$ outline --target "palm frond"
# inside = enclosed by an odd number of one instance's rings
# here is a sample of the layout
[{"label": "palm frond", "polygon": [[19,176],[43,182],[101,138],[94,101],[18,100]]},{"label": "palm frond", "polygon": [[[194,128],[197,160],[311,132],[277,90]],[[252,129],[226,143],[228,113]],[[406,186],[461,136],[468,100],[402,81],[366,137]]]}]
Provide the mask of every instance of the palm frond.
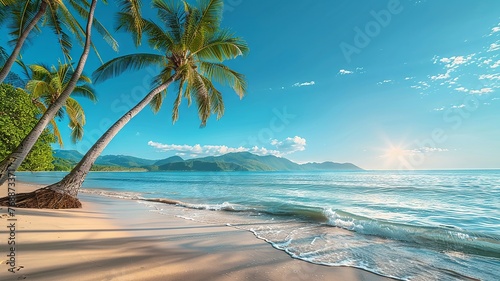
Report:
[{"label": "palm frond", "polygon": [[236,37],[234,37],[233,33],[228,30],[224,30],[217,33],[207,42],[199,49],[193,51],[193,54],[198,56],[200,60],[217,61],[221,62],[225,60],[232,59],[242,55],[246,55],[249,50],[247,43],[243,39]]},{"label": "palm frond", "polygon": [[131,17],[132,23],[131,21],[130,30],[135,34],[135,42],[136,46],[141,45],[143,24],[141,12],[141,8],[142,4],[140,0],[119,0],[118,5],[121,10],[121,14],[129,14]]},{"label": "palm frond", "polygon": [[200,7],[194,11],[189,12],[194,15],[191,18],[192,23],[189,23],[189,27],[193,27],[184,35],[187,36],[186,43],[191,48],[196,50],[202,43],[206,34],[210,34],[215,32],[219,28],[222,17],[223,8],[224,4],[223,0],[206,0],[200,2]]},{"label": "palm frond", "polygon": [[210,104],[212,112],[213,113],[217,115],[217,119],[219,119],[223,116],[225,109],[223,98],[221,92],[217,90],[211,81],[205,77],[201,76],[207,89],[209,94]]},{"label": "palm frond", "polygon": [[71,78],[71,77],[73,74],[73,72],[70,64],[62,64],[60,61],[57,69],[54,68],[54,73],[58,74],[55,76],[59,77],[59,79],[61,82],[61,89],[65,87]]},{"label": "palm frond", "polygon": [[32,94],[32,99],[37,99],[42,97],[48,92],[50,92],[50,84],[42,80],[31,80],[26,84],[26,88],[28,92]]},{"label": "palm frond", "polygon": [[6,59],[7,60],[9,56],[8,54],[3,47],[0,46],[0,65],[6,64],[5,63]]},{"label": "palm frond", "polygon": [[148,36],[148,42],[150,46],[154,49],[161,50],[163,53],[180,51],[175,46],[175,40],[172,36],[170,32],[166,32],[159,26],[155,23],[151,21],[145,21],[144,29]]},{"label": "palm frond", "polygon": [[211,111],[211,107],[209,95],[208,90],[200,74],[196,72],[194,72],[191,79],[193,81],[189,81],[188,87],[190,88],[190,92],[195,95],[195,99],[197,103],[198,108],[198,112],[201,123],[200,127],[202,128],[206,126],[206,122],[210,116]]},{"label": "palm frond", "polygon": [[153,65],[165,66],[165,57],[160,55],[152,54],[136,54],[126,55],[121,57],[115,58],[101,66],[93,73],[93,77],[94,83],[98,83],[110,78],[118,76],[126,71],[133,70],[137,70]]},{"label": "palm frond", "polygon": [[[58,7],[51,6],[47,14],[49,14],[45,18],[44,24],[48,26],[53,31],[56,36],[61,49],[67,61],[70,62],[72,61],[71,54],[70,54],[72,46],[71,38],[63,29],[63,25],[58,14]],[[52,5],[58,5],[53,3]]]},{"label": "palm frond", "polygon": [[6,6],[14,4],[18,1],[16,0],[0,0],[0,4],[4,6]]},{"label": "palm frond", "polygon": [[153,97],[152,101],[150,103],[151,108],[154,114],[158,113],[162,106],[167,91],[166,90],[162,92]]},{"label": "palm frond", "polygon": [[122,12],[118,12],[116,16],[117,20],[116,18],[115,30],[120,31],[118,30],[123,31],[130,34],[132,38],[136,45],[141,45],[136,43],[141,41],[140,35],[142,36],[142,32],[141,30],[141,34],[138,33],[136,29],[135,20],[133,15],[129,13]]},{"label": "palm frond", "polygon": [[183,90],[185,82],[184,78],[179,81],[178,91],[176,99],[175,99],[173,108],[172,113],[172,122],[174,123],[178,120],[179,116],[179,108],[181,104],[183,95]]},{"label": "palm frond", "polygon": [[68,98],[66,102],[65,107],[67,114],[70,120],[69,126],[72,130],[71,135],[71,139],[73,143],[75,143],[83,138],[83,127],[86,123],[85,116],[83,109],[79,103],[73,98]]},{"label": "palm frond", "polygon": [[161,21],[165,24],[172,36],[175,42],[180,42],[184,31],[183,21],[185,20],[185,16],[181,7],[179,1],[167,0],[152,0],[152,7],[158,9],[158,16]]},{"label": "palm frond", "polygon": [[[119,47],[118,43],[108,30],[102,24],[98,19],[94,18],[92,24],[92,26],[112,48],[114,51],[118,51],[118,47]],[[67,20],[64,21],[71,24],[70,26],[73,33],[78,34],[76,35],[84,34],[83,28],[77,24],[76,20],[71,20],[69,11],[64,7],[63,9],[61,6],[61,12],[65,15],[67,15]],[[86,3],[85,7],[79,4],[80,1],[76,1],[72,0],[74,1],[69,1],[73,9],[83,18],[88,18],[88,9],[87,9],[89,5]],[[84,42],[84,39],[81,39],[81,35],[79,38],[79,42]]]},{"label": "palm frond", "polygon": [[63,149],[63,141],[61,135],[61,134],[57,125],[57,124],[53,118],[50,122],[50,123],[52,127],[52,132],[56,138],[58,143],[61,149],[62,147]]},{"label": "palm frond", "polygon": [[210,80],[214,80],[222,85],[227,85],[231,86],[236,93],[242,98],[246,94],[247,85],[245,77],[241,74],[231,69],[225,65],[218,63],[200,62],[200,71],[204,75]]},{"label": "palm frond", "polygon": [[28,81],[32,79],[32,75],[29,67],[21,60],[16,60],[16,62],[21,68],[23,77],[25,81]]},{"label": "palm frond", "polygon": [[[16,5],[11,11],[11,20],[9,26],[10,30],[9,34],[12,38],[8,43],[12,45],[15,45],[17,41],[24,31],[26,27],[29,23],[34,17],[36,13],[40,8],[42,4],[41,1],[26,1],[22,4]],[[38,31],[39,29],[35,27],[34,31]],[[28,37],[27,43],[29,43],[29,39]]]},{"label": "palm frond", "polygon": [[77,96],[86,98],[95,103],[99,100],[98,99],[95,93],[95,90],[90,85],[84,84],[86,85],[80,85],[76,86],[71,95],[72,96]]}]

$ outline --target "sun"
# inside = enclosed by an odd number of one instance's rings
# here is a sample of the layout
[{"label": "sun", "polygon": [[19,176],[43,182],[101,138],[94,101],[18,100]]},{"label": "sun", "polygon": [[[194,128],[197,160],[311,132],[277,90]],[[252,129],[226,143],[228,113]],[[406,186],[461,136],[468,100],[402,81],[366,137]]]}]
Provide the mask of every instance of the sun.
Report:
[{"label": "sun", "polygon": [[393,159],[399,159],[406,156],[407,155],[407,151],[400,147],[399,147],[392,146],[387,149],[386,150],[385,156],[388,158]]}]

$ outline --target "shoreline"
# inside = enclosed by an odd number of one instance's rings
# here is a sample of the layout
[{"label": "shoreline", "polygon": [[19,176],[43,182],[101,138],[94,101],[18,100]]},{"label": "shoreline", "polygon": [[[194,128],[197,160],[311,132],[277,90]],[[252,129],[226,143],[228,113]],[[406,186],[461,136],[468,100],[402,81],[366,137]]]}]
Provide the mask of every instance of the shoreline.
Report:
[{"label": "shoreline", "polygon": [[[207,224],[152,212],[148,207],[131,200],[81,193],[79,197],[83,205],[83,209],[69,210],[50,210],[16,209],[17,225],[17,248],[16,273],[9,272],[4,260],[8,249],[6,239],[2,238],[0,247],[1,261],[0,280],[103,280],[291,280],[394,280],[364,270],[350,267],[333,267],[314,264],[293,258],[283,251],[273,248],[272,245],[254,236],[251,232],[220,224]],[[43,186],[34,184],[17,182],[16,193],[27,192]],[[2,216],[0,220],[2,224],[0,235],[4,237],[9,234],[5,230],[6,217]],[[1,189],[0,195],[5,197],[7,188],[5,184]],[[2,206],[1,215],[6,214],[6,208]]]}]

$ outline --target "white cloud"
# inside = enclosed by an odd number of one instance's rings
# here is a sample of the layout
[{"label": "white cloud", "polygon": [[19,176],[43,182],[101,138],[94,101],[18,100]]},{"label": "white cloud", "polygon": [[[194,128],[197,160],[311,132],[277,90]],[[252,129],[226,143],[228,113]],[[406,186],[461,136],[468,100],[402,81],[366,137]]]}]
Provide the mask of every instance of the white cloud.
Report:
[{"label": "white cloud", "polygon": [[486,59],[481,63],[488,65],[492,62],[494,61],[491,59]]},{"label": "white cloud", "polygon": [[486,80],[484,79],[491,80],[500,80],[500,74],[483,74],[485,75],[480,75],[479,79],[482,80]]},{"label": "white cloud", "polygon": [[438,60],[439,57],[435,56],[434,59],[434,63],[435,65],[438,61],[445,64],[445,67],[450,69],[454,69],[458,67],[471,61],[472,59],[476,54],[474,53],[466,56],[453,56],[449,58],[442,58]]},{"label": "white cloud", "polygon": [[315,81],[310,81],[312,82],[295,83],[295,84],[291,86],[296,87],[311,86],[315,85],[316,84]]},{"label": "white cloud", "polygon": [[451,74],[452,70],[453,69],[449,69],[445,74],[441,74],[434,76],[431,77],[432,80],[440,80],[447,79],[451,78],[450,72]]},{"label": "white cloud", "polygon": [[379,85],[385,84],[393,82],[392,80],[383,80],[383,81],[376,83]]},{"label": "white cloud", "polygon": [[495,91],[491,88],[483,88],[479,90],[471,90],[470,93],[473,94],[486,94],[494,92]]},{"label": "white cloud", "polygon": [[441,108],[435,108],[434,111],[443,111],[447,108],[443,107],[439,107]]},{"label": "white cloud", "polygon": [[263,147],[259,147],[255,146],[251,148],[241,147],[235,148],[222,145],[203,145],[197,144],[193,146],[189,145],[164,144],[156,142],[150,141],[149,140],[148,145],[157,149],[163,152],[173,152],[179,156],[184,156],[188,155],[192,157],[217,156],[223,155],[228,153],[243,152],[250,152],[254,154],[263,156],[268,155],[272,155],[280,157],[299,151],[304,151],[306,146],[306,139],[296,136],[292,138],[289,137],[282,141],[272,140],[270,144],[277,149],[270,149]]},{"label": "white cloud", "polygon": [[500,60],[494,63],[494,64],[489,67],[494,68],[500,67]]},{"label": "white cloud", "polygon": [[353,71],[345,70],[346,69],[341,69],[340,71],[339,69],[339,74],[342,75],[346,75],[355,73]]},{"label": "white cloud", "polygon": [[460,104],[462,105],[457,105],[451,107],[454,109],[458,109],[466,107],[466,105],[464,104]]},{"label": "white cloud", "polygon": [[158,149],[164,152],[168,152],[170,151],[174,152],[178,155],[185,155],[208,156],[208,155],[215,156],[222,155],[227,153],[236,152],[241,152],[248,151],[248,149],[242,147],[236,148],[232,148],[225,146],[217,146],[209,145],[201,146],[199,143],[193,146],[187,145],[163,144],[156,142],[151,141],[147,143],[150,146]]},{"label": "white cloud", "polygon": [[456,91],[463,92],[469,92],[469,90],[464,87],[458,87],[460,88],[455,88]]},{"label": "white cloud", "polygon": [[424,154],[439,153],[446,152],[450,151],[448,149],[432,147],[423,147],[419,148],[410,150],[405,150],[404,153],[411,156],[411,155]]},{"label": "white cloud", "polygon": [[416,77],[406,77],[405,80],[412,80]]},{"label": "white cloud", "polygon": [[495,51],[500,50],[500,40],[499,42],[493,43],[491,44],[489,49],[488,52],[492,52]]},{"label": "white cloud", "polygon": [[500,100],[500,98],[493,98],[492,101],[496,100]]},{"label": "white cloud", "polygon": [[286,154],[290,154],[299,151],[304,151],[306,146],[306,139],[302,138],[298,136],[296,136],[292,138],[289,137],[282,141],[279,141],[275,139],[271,141],[271,144],[276,147],[276,149],[285,155]]}]

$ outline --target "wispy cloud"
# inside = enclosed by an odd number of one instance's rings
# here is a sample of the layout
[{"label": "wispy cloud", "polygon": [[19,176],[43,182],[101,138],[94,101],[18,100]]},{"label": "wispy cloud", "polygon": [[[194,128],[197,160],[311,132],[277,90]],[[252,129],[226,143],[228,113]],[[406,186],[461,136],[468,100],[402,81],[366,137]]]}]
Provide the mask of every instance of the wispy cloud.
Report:
[{"label": "wispy cloud", "polygon": [[383,81],[376,83],[379,85],[388,84],[386,83],[391,83],[394,81],[392,80],[383,80]]},{"label": "wispy cloud", "polygon": [[499,42],[493,43],[491,44],[489,49],[488,52],[492,52],[495,51],[500,50],[500,40]]},{"label": "wispy cloud", "polygon": [[495,91],[491,88],[483,88],[479,90],[472,90],[468,93],[473,94],[485,94],[492,93]]},{"label": "wispy cloud", "polygon": [[469,90],[467,88],[463,87],[458,87],[460,88],[455,88],[456,91],[463,92],[469,92]]},{"label": "wispy cloud", "polygon": [[431,76],[431,79],[434,80],[440,80],[447,79],[451,78],[451,75],[450,75],[453,70],[452,69],[448,69],[446,73],[433,76]]},{"label": "wispy cloud", "polygon": [[497,26],[493,27],[490,34],[488,35],[491,36],[495,34],[495,33],[500,32],[500,22]]},{"label": "wispy cloud", "polygon": [[479,78],[481,80],[500,80],[500,74],[483,74],[485,75],[480,75]]},{"label": "wispy cloud", "polygon": [[281,141],[275,139],[270,141],[271,148],[259,147],[255,146],[250,148],[248,147],[230,147],[223,145],[203,145],[197,144],[193,146],[190,145],[164,144],[158,142],[150,141],[149,140],[148,145],[157,149],[162,152],[172,152],[180,156],[196,157],[215,156],[223,155],[228,153],[243,152],[250,152],[260,156],[271,155],[281,157],[300,151],[304,151],[306,146],[306,140],[298,136],[287,138]]},{"label": "wispy cloud", "polygon": [[299,87],[308,86],[312,86],[316,84],[315,81],[309,81],[311,82],[296,83],[291,86],[294,87]]},{"label": "wispy cloud", "polygon": [[408,154],[412,155],[421,154],[426,154],[448,152],[449,150],[450,149],[431,147],[424,147],[415,149],[411,150],[407,150]]},{"label": "wispy cloud", "polygon": [[432,109],[435,111],[443,111],[447,108],[443,107],[438,108]]},{"label": "wispy cloud", "polygon": [[346,69],[340,69],[339,72],[340,75],[345,75],[354,74],[354,71],[344,70]]},{"label": "wispy cloud", "polygon": [[494,63],[494,64],[489,67],[494,68],[500,67],[500,60],[498,60],[498,61]]}]

